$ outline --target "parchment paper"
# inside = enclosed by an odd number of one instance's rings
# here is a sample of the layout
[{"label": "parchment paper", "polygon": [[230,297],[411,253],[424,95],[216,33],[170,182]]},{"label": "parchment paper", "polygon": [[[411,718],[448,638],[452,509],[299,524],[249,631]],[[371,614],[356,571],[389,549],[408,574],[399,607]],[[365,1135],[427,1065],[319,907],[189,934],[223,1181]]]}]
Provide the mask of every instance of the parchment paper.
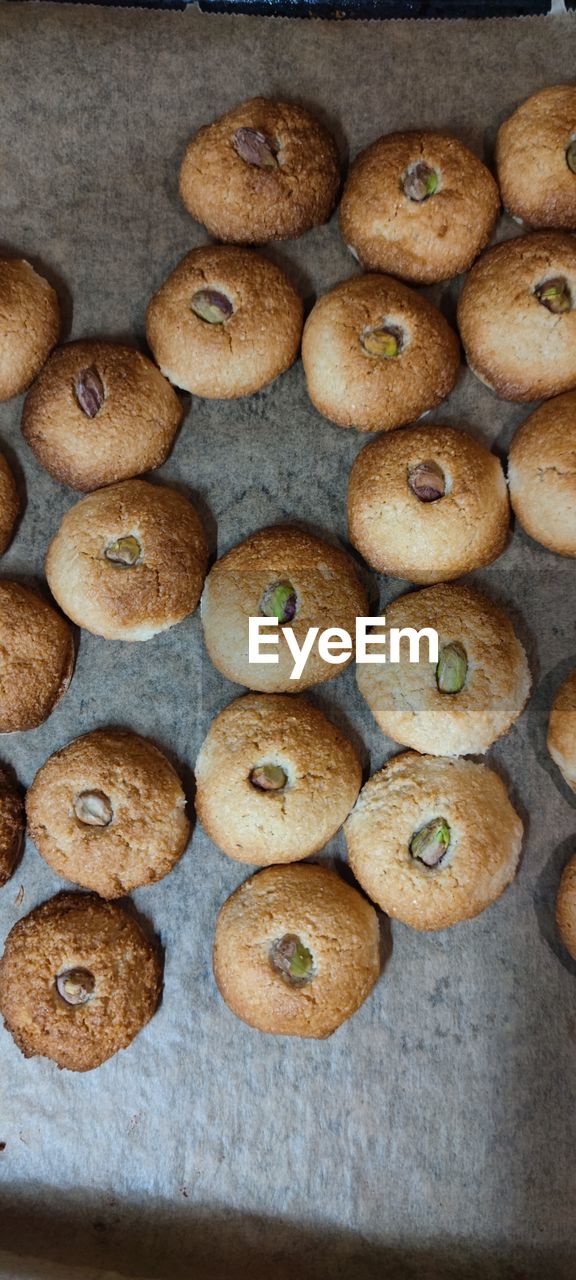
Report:
[{"label": "parchment paper", "polygon": [[[574,800],[546,754],[545,723],[551,697],[576,657],[573,563],[553,557],[516,531],[503,559],[478,578],[508,606],[530,653],[536,683],[532,703],[517,726],[491,753],[530,829],[520,875],[503,899],[475,921],[429,937],[395,925],[390,959],[377,989],[357,1016],[325,1043],[268,1038],[236,1022],[217,994],[211,972],[211,936],[218,907],[248,873],[213,847],[198,827],[183,861],[165,882],[133,896],[167,948],[162,1009],[132,1047],[93,1073],[77,1077],[39,1059],[26,1062],[3,1030],[0,1034],[1,1246],[10,1253],[45,1258],[60,1276],[75,1276],[75,1266],[157,1277],[399,1277],[574,1278],[576,971],[556,939],[552,909],[560,870],[574,846]],[[5,249],[28,256],[57,281],[70,334],[142,339],[146,301],[185,251],[207,238],[179,205],[177,167],[188,135],[198,126],[250,94],[287,95],[312,105],[336,131],[345,159],[386,129],[446,126],[489,159],[497,125],[529,92],[574,76],[576,24],[572,18],[475,22],[325,23],[16,4],[0,6],[0,239]],[[162,476],[197,500],[219,553],[264,523],[292,517],[344,539],[348,469],[365,439],[323,421],[307,400],[300,364],[273,385],[246,402],[194,402]],[[80,733],[112,722],[155,738],[182,769],[189,789],[196,754],[213,715],[240,692],[210,668],[197,616],[147,644],[127,646],[82,635],[75,679],[58,709],[41,729],[3,739],[0,750],[27,786],[48,754]],[[19,436],[20,400],[0,407],[0,438],[26,492],[25,516],[0,572],[41,581],[46,545],[76,495],[47,478]],[[268,250],[299,282],[309,300],[356,270],[333,222],[298,241]],[[466,371],[436,420],[461,424],[502,452],[528,408],[500,403]],[[318,702],[361,740],[368,772],[398,749],[379,734],[349,672],[318,691]],[[0,896],[0,940],[20,916],[63,886],[28,843],[22,865]],[[4,1263],[3,1275],[45,1275],[44,1264]],[[452,317],[457,287],[429,291]],[[379,581],[382,603],[399,593],[404,584]],[[342,858],[345,844],[338,835],[325,856]],[[499,236],[518,230],[502,220]]]}]

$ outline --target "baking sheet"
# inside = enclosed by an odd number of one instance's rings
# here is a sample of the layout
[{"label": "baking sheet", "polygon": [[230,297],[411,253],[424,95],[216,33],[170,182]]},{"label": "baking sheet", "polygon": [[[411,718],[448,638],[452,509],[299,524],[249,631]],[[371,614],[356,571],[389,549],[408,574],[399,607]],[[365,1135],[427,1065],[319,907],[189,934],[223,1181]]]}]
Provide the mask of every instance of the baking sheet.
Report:
[{"label": "baking sheet", "polygon": [[[137,908],[158,932],[166,949],[165,995],[158,1015],[130,1049],[85,1077],[59,1071],[45,1060],[24,1061],[5,1031],[0,1036],[0,1246],[9,1254],[42,1257],[46,1263],[0,1262],[0,1275],[38,1275],[76,1276],[75,1267],[157,1277],[398,1277],[574,1280],[576,971],[555,939],[552,904],[561,867],[574,847],[575,801],[545,753],[545,720],[552,694],[576,658],[574,564],[551,556],[516,531],[503,558],[476,578],[508,604],[534,664],[535,690],[528,712],[491,754],[530,830],[516,884],[480,919],[429,937],[395,925],[391,954],[380,984],[358,1015],[324,1043],[267,1038],[235,1021],[215,991],[209,954],[216,911],[249,870],[224,858],[196,826],[190,849],[168,880],[133,895]],[[476,23],[321,23],[9,4],[0,6],[0,242],[29,258],[55,280],[64,301],[68,334],[142,340],[146,301],[185,251],[206,239],[178,202],[177,166],[188,135],[199,125],[251,94],[287,95],[310,105],[334,128],[346,159],[385,129],[444,126],[489,158],[498,124],[527,93],[575,74],[576,22],[569,17]],[[344,539],[347,472],[364,439],[322,420],[308,402],[300,363],[273,385],[245,402],[193,402],[163,477],[196,500],[219,553],[264,523],[294,517]],[[49,753],[83,731],[118,722],[154,738],[180,767],[190,790],[195,756],[213,715],[240,691],[211,669],[197,616],[145,645],[122,646],[83,634],[72,688],[48,722],[33,733],[6,736],[0,750],[27,786]],[[0,571],[32,582],[42,580],[45,547],[75,496],[45,476],[18,433],[22,401],[0,406],[0,438],[26,494],[25,517]],[[311,300],[356,269],[333,222],[295,243],[269,248]],[[458,388],[433,418],[466,427],[502,452],[528,409],[499,402],[464,370]],[[367,769],[377,767],[397,749],[378,733],[348,671],[318,690],[317,701],[361,740]],[[0,939],[18,918],[62,886],[28,843],[20,868],[0,895]],[[428,291],[452,317],[457,286]],[[400,592],[402,583],[375,581],[383,602]],[[345,844],[339,834],[325,856],[342,859]],[[499,236],[517,231],[503,219]]]}]

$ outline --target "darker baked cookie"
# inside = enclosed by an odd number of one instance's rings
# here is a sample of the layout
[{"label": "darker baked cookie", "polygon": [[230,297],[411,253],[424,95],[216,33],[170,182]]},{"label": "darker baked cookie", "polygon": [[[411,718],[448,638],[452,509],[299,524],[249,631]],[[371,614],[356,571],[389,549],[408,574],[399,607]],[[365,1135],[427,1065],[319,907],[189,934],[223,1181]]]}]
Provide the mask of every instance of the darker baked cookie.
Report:
[{"label": "darker baked cookie", "polygon": [[548,228],[576,229],[576,85],[560,85],[548,87],[530,96],[499,128],[496,143],[496,162],[500,187],[505,207],[512,216],[534,228]]},{"label": "darker baked cookie", "polygon": [[25,828],[25,818],[23,796],[10,771],[0,764],[0,888],[8,881],[14,870],[22,848]]},{"label": "darker baked cookie", "polygon": [[0,582],[0,651],[2,655],[2,680],[0,684],[0,732],[10,732],[35,728],[47,718],[68,687],[74,670],[75,653],[72,633],[66,621],[34,591],[16,582],[5,580]]},{"label": "darker baked cookie", "polygon": [[12,538],[16,521],[20,512],[20,502],[14,477],[10,467],[4,456],[0,453],[0,556],[6,550]]},{"label": "darker baked cookie", "polygon": [[0,401],[5,401],[23,392],[37,375],[58,339],[60,326],[60,314],[57,295],[46,279],[37,273],[27,261],[1,258],[0,263]]}]

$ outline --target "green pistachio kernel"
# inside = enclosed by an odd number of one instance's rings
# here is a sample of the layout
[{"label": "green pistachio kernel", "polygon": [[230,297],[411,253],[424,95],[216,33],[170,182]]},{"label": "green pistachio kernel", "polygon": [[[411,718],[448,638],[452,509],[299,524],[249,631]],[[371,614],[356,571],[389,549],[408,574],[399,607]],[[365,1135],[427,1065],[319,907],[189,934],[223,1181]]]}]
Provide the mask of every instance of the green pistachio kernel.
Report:
[{"label": "green pistachio kernel", "polygon": [[573,174],[576,174],[576,137],[570,141],[565,153],[567,166]]},{"label": "green pistachio kernel", "polygon": [[73,1006],[86,1004],[94,992],[95,986],[95,980],[93,974],[83,968],[76,968],[61,973],[57,975],[55,984],[59,995],[66,1004]]},{"label": "green pistachio kernel", "polygon": [[118,539],[106,548],[104,554],[107,560],[116,565],[123,567],[132,567],[138,563],[142,553],[141,545],[135,536],[129,535]]},{"label": "green pistachio kernel", "polygon": [[314,975],[314,960],[312,954],[296,934],[287,934],[273,943],[270,953],[270,962],[273,969],[291,986],[302,986],[311,980]]},{"label": "green pistachio kernel", "polygon": [[534,292],[539,302],[553,314],[560,314],[570,311],[572,306],[571,292],[567,280],[561,276],[546,281],[537,286]]},{"label": "green pistachio kernel", "polygon": [[276,617],[281,624],[289,623],[294,619],[297,609],[297,594],[291,583],[283,581],[272,584],[265,592],[260,603],[261,615],[269,617]]},{"label": "green pistachio kernel", "polygon": [[424,161],[420,161],[410,165],[406,171],[402,180],[402,189],[405,195],[412,201],[422,203],[437,192],[439,184],[439,174]]},{"label": "green pistachio kernel", "polygon": [[190,305],[192,310],[198,318],[209,324],[221,324],[229,320],[233,313],[233,306],[229,298],[221,292],[211,288],[202,288],[193,295]]},{"label": "green pistachio kernel", "polygon": [[394,326],[383,324],[365,328],[360,336],[361,347],[367,355],[379,358],[395,358],[401,353],[403,345],[403,336],[401,330]]},{"label": "green pistachio kernel", "polygon": [[437,686],[440,692],[450,694],[459,693],[465,685],[468,667],[467,654],[462,644],[456,641],[448,644],[442,648],[436,669],[436,678]]},{"label": "green pistachio kernel", "polygon": [[450,828],[445,818],[439,817],[433,819],[412,836],[409,847],[412,857],[429,867],[437,867],[444,857],[449,847],[451,838]]},{"label": "green pistachio kernel", "polygon": [[250,774],[250,781],[253,786],[262,791],[278,793],[285,788],[288,780],[285,770],[280,766],[269,764],[254,767]]}]

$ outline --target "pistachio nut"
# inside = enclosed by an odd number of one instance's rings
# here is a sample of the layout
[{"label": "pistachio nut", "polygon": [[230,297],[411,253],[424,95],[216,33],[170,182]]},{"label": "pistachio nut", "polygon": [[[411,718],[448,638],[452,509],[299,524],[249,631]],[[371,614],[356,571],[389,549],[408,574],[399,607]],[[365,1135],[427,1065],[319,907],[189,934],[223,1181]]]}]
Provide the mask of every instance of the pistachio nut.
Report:
[{"label": "pistachio nut", "polygon": [[295,617],[297,610],[297,594],[291,583],[286,581],[273,583],[265,592],[260,603],[261,616],[276,617],[281,624],[290,623]]},{"label": "pistachio nut", "polygon": [[573,138],[568,145],[565,153],[567,166],[572,173],[576,174],[576,138]]},{"label": "pistachio nut", "polygon": [[437,192],[439,184],[439,174],[424,161],[418,161],[408,167],[402,179],[402,189],[404,193],[411,201],[421,203]]},{"label": "pistachio nut", "polygon": [[85,416],[91,419],[96,417],[105,401],[106,397],[102,381],[97,371],[93,366],[80,371],[76,377],[74,387],[76,399]]},{"label": "pistachio nut", "polygon": [[468,664],[466,651],[460,642],[456,641],[446,645],[441,649],[436,669],[436,679],[438,690],[443,693],[451,694],[458,693],[463,689],[467,678]]},{"label": "pistachio nut", "polygon": [[210,288],[202,288],[194,293],[191,300],[191,308],[197,317],[209,324],[221,324],[229,320],[233,313],[233,306],[230,300],[223,292]]},{"label": "pistachio nut", "polygon": [[75,1006],[86,1004],[94,992],[95,986],[94,975],[84,968],[76,968],[58,974],[56,978],[56,987],[59,995],[68,1005]]},{"label": "pistachio nut", "polygon": [[285,771],[281,766],[270,764],[265,764],[254,768],[250,774],[250,781],[253,786],[259,790],[266,792],[279,792],[283,790],[287,783],[287,775]]},{"label": "pistachio nut", "polygon": [[444,857],[449,847],[451,838],[450,828],[445,818],[439,817],[433,819],[413,835],[409,847],[411,856],[428,867],[437,867]]},{"label": "pistachio nut", "polygon": [[441,468],[433,461],[418,463],[409,470],[408,479],[409,487],[414,495],[423,503],[429,503],[437,501],[445,495],[445,477]]},{"label": "pistachio nut", "polygon": [[403,346],[403,334],[397,326],[382,324],[365,328],[360,336],[361,347],[367,355],[380,358],[393,358],[399,355]]},{"label": "pistachio nut", "polygon": [[240,127],[234,133],[232,142],[235,152],[248,164],[260,168],[277,168],[277,149],[269,138],[260,131],[245,127]]},{"label": "pistachio nut", "polygon": [[557,277],[543,282],[537,286],[534,292],[539,302],[553,314],[561,314],[571,310],[572,300],[569,285],[565,278]]},{"label": "pistachio nut", "polygon": [[137,538],[131,534],[127,536],[121,537],[109,545],[104,552],[105,558],[113,564],[123,567],[132,567],[137,564],[140,559],[142,552],[142,548]]},{"label": "pistachio nut", "polygon": [[312,954],[296,934],[287,934],[273,943],[270,953],[270,962],[273,969],[291,986],[295,987],[302,986],[311,980],[314,975],[314,960]]},{"label": "pistachio nut", "polygon": [[73,803],[74,812],[79,822],[88,826],[106,827],[111,823],[113,816],[113,810],[109,798],[102,791],[96,790],[94,791],[84,791],[76,796]]}]

